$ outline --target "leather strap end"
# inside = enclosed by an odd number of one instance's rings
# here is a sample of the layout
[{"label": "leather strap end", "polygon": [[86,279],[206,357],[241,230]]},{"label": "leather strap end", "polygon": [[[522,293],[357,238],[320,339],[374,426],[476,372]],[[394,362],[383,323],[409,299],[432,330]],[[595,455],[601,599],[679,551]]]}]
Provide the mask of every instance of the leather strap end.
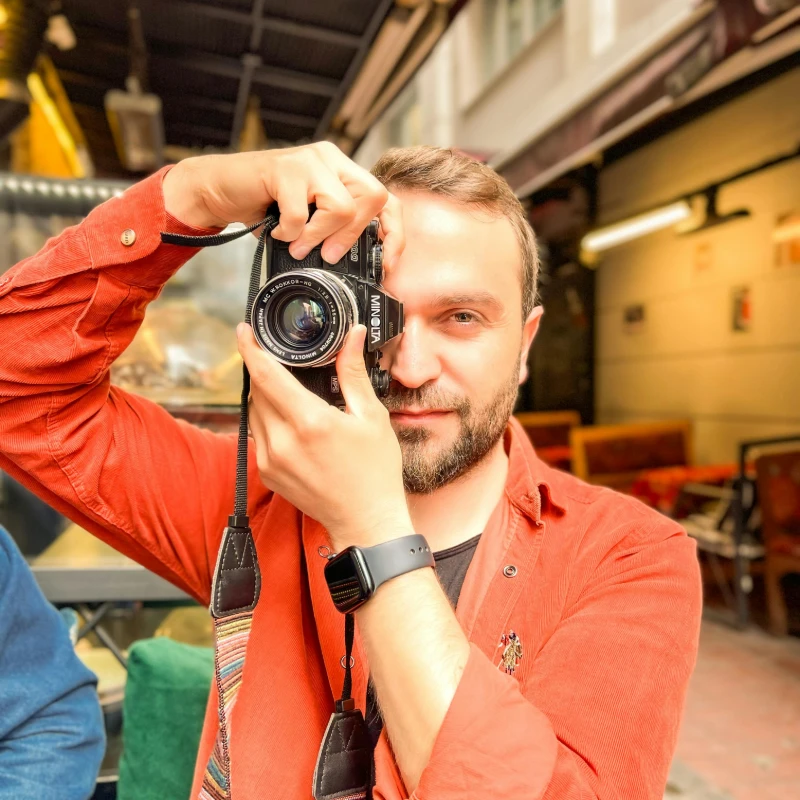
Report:
[{"label": "leather strap end", "polygon": [[261,578],[254,539],[250,528],[226,527],[224,530],[214,575],[210,608],[211,615],[217,619],[245,612],[252,612],[257,604],[261,585]]}]

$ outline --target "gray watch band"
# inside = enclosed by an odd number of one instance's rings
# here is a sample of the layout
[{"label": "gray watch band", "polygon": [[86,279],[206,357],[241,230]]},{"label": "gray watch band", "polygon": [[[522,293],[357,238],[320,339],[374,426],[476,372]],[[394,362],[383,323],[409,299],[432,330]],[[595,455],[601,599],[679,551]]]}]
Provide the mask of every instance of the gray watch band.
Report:
[{"label": "gray watch band", "polygon": [[403,574],[425,567],[433,567],[435,563],[432,552],[424,536],[417,534],[413,534],[370,547],[361,549],[376,590],[384,583]]}]

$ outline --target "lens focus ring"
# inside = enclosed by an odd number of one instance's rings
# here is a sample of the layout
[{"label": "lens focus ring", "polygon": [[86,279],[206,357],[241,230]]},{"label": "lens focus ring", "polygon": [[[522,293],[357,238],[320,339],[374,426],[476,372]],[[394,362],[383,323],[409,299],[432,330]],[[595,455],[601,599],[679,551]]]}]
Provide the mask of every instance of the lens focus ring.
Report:
[{"label": "lens focus ring", "polygon": [[338,277],[317,268],[282,273],[270,279],[258,293],[253,304],[252,317],[254,334],[261,347],[272,354],[280,362],[290,366],[321,366],[332,361],[340,349],[348,332],[358,317],[357,302],[350,288]]}]

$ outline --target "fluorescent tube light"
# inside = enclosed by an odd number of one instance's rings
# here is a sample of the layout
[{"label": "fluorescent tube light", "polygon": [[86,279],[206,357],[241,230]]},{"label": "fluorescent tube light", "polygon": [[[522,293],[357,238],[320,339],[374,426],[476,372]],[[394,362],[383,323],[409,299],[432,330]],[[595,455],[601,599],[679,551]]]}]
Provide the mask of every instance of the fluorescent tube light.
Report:
[{"label": "fluorescent tube light", "polygon": [[779,224],[774,230],[772,236],[773,240],[777,243],[781,243],[790,241],[794,239],[800,239],[800,216],[794,216],[789,219]]},{"label": "fluorescent tube light", "polygon": [[670,205],[642,214],[612,225],[594,231],[586,235],[582,241],[582,247],[589,252],[598,252],[670,226],[690,217],[692,213],[690,205],[685,201],[680,201]]}]

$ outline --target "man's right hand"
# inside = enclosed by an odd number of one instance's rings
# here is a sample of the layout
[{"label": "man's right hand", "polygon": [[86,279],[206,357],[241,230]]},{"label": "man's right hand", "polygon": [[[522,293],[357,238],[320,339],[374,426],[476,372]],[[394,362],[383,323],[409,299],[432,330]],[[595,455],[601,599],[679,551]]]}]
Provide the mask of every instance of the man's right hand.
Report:
[{"label": "man's right hand", "polygon": [[[268,206],[277,201],[280,209],[279,225],[271,232],[274,238],[293,243],[289,253],[300,260],[315,246],[323,241],[322,256],[329,264],[338,261],[352,246],[371,219],[378,217],[383,235],[384,263],[389,269],[396,264],[404,245],[400,204],[374,176],[347,157],[331,142],[320,142],[300,147],[234,154],[200,156],[181,161],[168,172],[163,181],[165,209],[185,224],[199,228],[224,226],[232,222],[254,223],[262,219]],[[315,202],[317,210],[309,221],[307,206]]]}]

